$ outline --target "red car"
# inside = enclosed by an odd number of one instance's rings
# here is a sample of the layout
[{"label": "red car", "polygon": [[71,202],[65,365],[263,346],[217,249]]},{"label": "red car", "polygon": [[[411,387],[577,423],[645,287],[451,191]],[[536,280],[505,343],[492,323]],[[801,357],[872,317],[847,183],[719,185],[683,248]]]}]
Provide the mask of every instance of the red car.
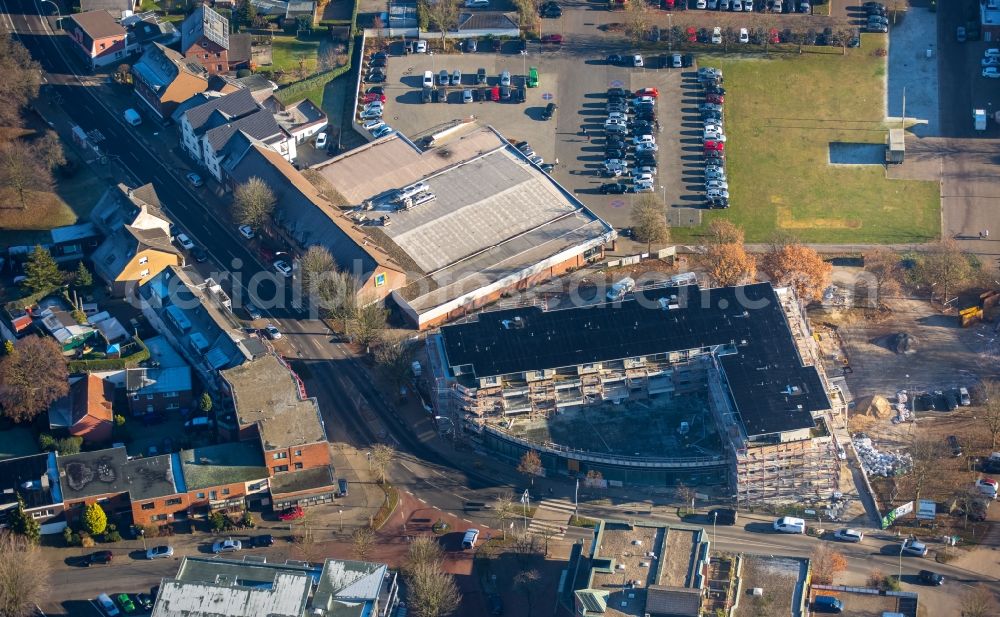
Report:
[{"label": "red car", "polygon": [[659,94],[658,89],[654,87],[647,87],[636,91],[635,97],[642,97],[647,96],[657,98]]},{"label": "red car", "polygon": [[673,10],[675,5],[675,0],[662,0],[661,5],[661,10]]},{"label": "red car", "polygon": [[706,95],[705,101],[709,103],[720,104],[724,104],[724,95],[711,93]]},{"label": "red car", "polygon": [[385,103],[386,97],[384,93],[384,89],[381,87],[372,87],[367,90],[363,98],[363,102],[367,103],[377,101]]},{"label": "red car", "polygon": [[768,39],[769,37],[769,43],[776,44],[780,43],[779,31],[775,28],[771,28],[769,32]]},{"label": "red car", "polygon": [[301,506],[295,506],[282,510],[279,514],[278,518],[283,521],[289,521],[298,519],[304,517],[304,511]]},{"label": "red car", "polygon": [[552,44],[559,45],[563,43],[563,38],[561,34],[548,34],[541,37],[541,44]]},{"label": "red car", "polygon": [[720,152],[724,151],[725,142],[710,140],[704,141],[704,151],[716,151]]},{"label": "red car", "polygon": [[500,98],[500,90],[499,86],[495,86],[489,90],[489,96],[490,100],[495,102],[499,102]]},{"label": "red car", "polygon": [[693,27],[688,27],[686,31],[687,39],[688,43],[697,43],[697,30]]}]

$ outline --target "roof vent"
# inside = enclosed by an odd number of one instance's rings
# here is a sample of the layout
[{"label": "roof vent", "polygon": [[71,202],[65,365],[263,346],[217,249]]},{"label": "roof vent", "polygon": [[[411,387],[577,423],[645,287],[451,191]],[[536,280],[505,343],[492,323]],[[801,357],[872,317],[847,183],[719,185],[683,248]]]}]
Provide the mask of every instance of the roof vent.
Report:
[{"label": "roof vent", "polygon": [[643,542],[641,539],[634,539],[632,542],[633,545],[638,546],[642,546]]}]

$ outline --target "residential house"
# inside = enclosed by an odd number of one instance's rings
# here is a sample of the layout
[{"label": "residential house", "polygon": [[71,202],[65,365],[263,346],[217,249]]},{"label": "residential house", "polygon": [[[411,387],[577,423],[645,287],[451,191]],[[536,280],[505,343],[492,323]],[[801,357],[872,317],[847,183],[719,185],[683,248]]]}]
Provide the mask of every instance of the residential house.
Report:
[{"label": "residential house", "polygon": [[310,27],[316,24],[318,20],[317,9],[317,3],[309,0],[288,0],[282,25],[286,28],[295,23],[299,18],[303,18]]},{"label": "residential house", "polygon": [[[241,89],[249,89],[256,102],[261,103],[272,95],[279,88],[276,84],[260,74],[253,74],[239,79],[230,75],[214,75],[209,78],[209,90],[225,95]],[[190,105],[185,108],[188,109],[196,105]],[[201,102],[209,100],[205,98]]]},{"label": "residential house", "polygon": [[70,378],[70,391],[66,396],[54,402],[49,410],[49,423],[51,429],[65,429],[70,435],[81,437],[88,446],[98,445],[110,442],[112,436],[113,418],[114,384],[106,381],[94,373]]},{"label": "residential house", "polygon": [[107,190],[92,215],[95,221],[108,232],[108,236],[93,254],[92,259],[96,273],[106,281],[113,295],[120,297],[134,294],[137,287],[145,284],[167,267],[184,265],[184,256],[172,243],[169,220],[162,211],[154,188],[151,183],[134,190],[121,183]]},{"label": "residential house", "polygon": [[273,354],[267,354],[243,365],[221,371],[236,414],[236,425],[227,428],[242,440],[250,440],[262,443],[265,462],[271,476],[272,498],[279,503],[274,486],[278,485],[280,494],[293,493],[296,505],[332,502],[335,491],[329,448],[324,425],[316,399],[307,396],[303,382],[283,360]]},{"label": "residential house", "polygon": [[171,343],[211,387],[217,384],[216,371],[237,366],[263,352],[260,342],[245,336],[241,325],[231,313],[231,300],[213,279],[204,279],[193,269],[170,266],[138,289],[143,314],[152,326]]},{"label": "residential house", "polygon": [[146,366],[124,369],[124,385],[132,414],[138,416],[155,413],[176,413],[191,410],[193,403],[192,380],[190,367],[164,336],[157,336],[144,341],[150,353],[150,360]]},{"label": "residential house", "polygon": [[327,559],[321,567],[303,562],[270,563],[266,561],[200,557],[184,557],[175,577],[163,579],[152,613],[152,617],[236,617],[240,615],[266,615],[270,617],[295,617],[327,615],[341,617],[386,617],[393,614],[399,602],[398,576],[384,564],[345,560]]},{"label": "residential house", "polygon": [[90,216],[108,235],[91,257],[95,272],[106,281],[112,294],[119,297],[135,293],[136,288],[147,283],[168,266],[184,266],[184,257],[170,239],[170,221],[164,213],[152,183],[132,190],[123,183],[107,190]]},{"label": "residential house", "polygon": [[217,510],[239,511],[249,506],[259,509],[268,504],[267,494],[269,473],[264,461],[260,441],[240,441],[180,451],[179,457],[189,511],[192,516],[201,516]]},{"label": "residential house", "polygon": [[181,53],[186,59],[200,63],[210,74],[224,73],[242,68],[249,68],[251,56],[251,38],[249,34],[230,34],[228,20],[206,5],[200,5],[181,24]]},{"label": "residential house", "polygon": [[237,144],[248,141],[263,144],[277,152],[286,159],[294,161],[296,157],[295,139],[279,125],[274,116],[256,101],[251,90],[240,89],[230,94],[208,98],[205,102],[175,114],[180,128],[182,145],[189,154],[207,168],[218,181],[223,182],[223,166],[234,151],[239,152],[242,148],[230,144],[231,140],[238,138]]},{"label": "residential house", "polygon": [[129,45],[136,47],[138,51],[143,51],[155,43],[160,43],[168,47],[180,41],[180,33],[172,22],[161,19],[153,10],[139,14],[131,15],[122,20],[122,25],[126,27],[129,38]]},{"label": "residential house", "polygon": [[42,534],[60,533],[65,526],[65,520],[62,516],[63,505],[56,463],[56,454],[51,452],[37,454],[0,460],[0,529],[8,525],[10,513],[18,508],[18,497],[24,501],[25,513],[40,523]]},{"label": "residential house", "polygon": [[77,350],[85,346],[89,346],[102,350],[107,349],[107,343],[100,331],[88,323],[78,323],[73,315],[69,306],[59,296],[51,296],[40,301],[38,311],[33,315],[35,324],[44,332],[56,340],[64,352],[69,352]]},{"label": "residential house", "polygon": [[270,96],[261,103],[273,116],[281,128],[291,136],[297,144],[305,143],[309,138],[326,129],[328,125],[328,120],[326,114],[308,98],[285,106],[275,96]]},{"label": "residential house", "polygon": [[128,472],[129,459],[124,446],[114,448],[57,457],[57,466],[61,493],[68,523],[73,524],[82,514],[83,508],[90,503],[99,502],[110,518],[129,514],[132,508],[126,491],[131,477]]},{"label": "residential house", "polygon": [[68,36],[75,44],[73,48],[80,53],[91,69],[117,63],[125,62],[129,54],[138,50],[137,46],[130,49],[126,30],[111,14],[104,10],[96,10],[70,15],[63,23]]},{"label": "residential house", "polygon": [[54,228],[50,231],[51,243],[46,246],[56,261],[60,263],[73,262],[81,260],[96,247],[103,237],[100,232],[91,222],[87,221],[82,223]]},{"label": "residential house", "polygon": [[154,42],[145,49],[140,59],[132,66],[132,71],[135,94],[159,117],[164,120],[169,119],[179,104],[208,89],[208,73],[200,63],[184,59],[182,55],[158,42]]},{"label": "residential house", "polygon": [[296,169],[286,160],[270,149],[257,144],[252,144],[240,155],[233,154],[225,167],[229,189],[258,176],[272,189],[277,201],[273,218],[275,227],[301,247],[320,245],[328,249],[337,263],[351,272],[359,282],[357,293],[360,298],[371,300],[383,297],[392,289],[403,286],[406,278],[404,268],[370,242]]},{"label": "residential house", "polygon": [[465,38],[474,38],[490,36],[497,37],[516,37],[520,35],[519,24],[516,17],[506,13],[490,11],[479,11],[475,12],[460,12],[456,30],[448,33],[448,37]]}]

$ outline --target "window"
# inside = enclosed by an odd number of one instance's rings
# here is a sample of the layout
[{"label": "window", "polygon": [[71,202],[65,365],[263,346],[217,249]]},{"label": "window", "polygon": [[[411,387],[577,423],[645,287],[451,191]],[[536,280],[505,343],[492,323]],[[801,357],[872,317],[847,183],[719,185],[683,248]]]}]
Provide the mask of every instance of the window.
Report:
[{"label": "window", "polygon": [[216,52],[216,58],[221,58],[222,56],[221,52]]},{"label": "window", "polygon": [[168,516],[167,514],[158,514],[151,517],[150,518],[151,521],[156,521],[167,520]]},{"label": "window", "polygon": [[220,71],[222,70],[222,65],[220,64],[217,65],[217,70]]},{"label": "window", "polygon": [[154,395],[152,394],[147,394],[146,396],[146,400],[152,400],[154,399]]},{"label": "window", "polygon": [[147,269],[142,269],[139,274],[140,278],[143,278],[149,276],[151,270]]},{"label": "window", "polygon": [[230,494],[230,490],[228,488],[224,488],[221,493],[225,496]]},{"label": "window", "polygon": [[282,466],[277,466],[273,468],[274,473],[288,471],[289,468],[288,465],[280,465]]},{"label": "window", "polygon": [[54,511],[50,509],[38,511],[31,513],[33,519],[37,519],[45,517],[52,516]]},{"label": "window", "polygon": [[174,398],[179,396],[179,393],[175,391],[171,391],[163,394],[164,397],[169,398]]},{"label": "window", "polygon": [[294,469],[299,470],[303,469],[303,464],[298,462],[296,463],[294,463]]},{"label": "window", "polygon": [[138,261],[139,265],[144,265],[149,262],[148,261],[148,257],[146,256],[141,256]]},{"label": "window", "polygon": [[198,499],[204,499],[205,497],[205,493],[203,492],[198,492],[196,496],[197,496]]},{"label": "window", "polygon": [[106,48],[106,44],[104,43],[100,43],[99,46],[100,49],[103,50]]},{"label": "window", "polygon": [[277,452],[273,454],[273,459],[276,460],[282,459],[286,459],[288,456],[287,452]]},{"label": "window", "polygon": [[145,503],[141,504],[141,509],[144,510],[150,510],[154,509],[155,505],[155,502],[147,502],[149,503]]},{"label": "window", "polygon": [[217,498],[217,491],[213,491],[210,491],[210,499],[212,500],[216,500]]},{"label": "window", "polygon": [[294,454],[298,457],[298,456],[302,456],[302,450],[295,450]]},{"label": "window", "polygon": [[168,506],[180,505],[182,503],[182,499],[180,498],[172,498],[165,500],[165,505]]}]

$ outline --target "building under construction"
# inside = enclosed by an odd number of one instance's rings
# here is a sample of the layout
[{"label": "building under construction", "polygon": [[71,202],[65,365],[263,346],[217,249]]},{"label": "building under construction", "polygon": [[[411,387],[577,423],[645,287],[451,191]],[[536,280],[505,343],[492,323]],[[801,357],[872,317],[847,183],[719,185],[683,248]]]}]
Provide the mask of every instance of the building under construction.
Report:
[{"label": "building under construction", "polygon": [[[729,493],[739,504],[827,500],[839,487],[838,449],[827,426],[832,415],[842,411],[842,397],[826,380],[805,317],[791,291],[762,284],[702,290],[696,285],[642,290],[620,302],[550,311],[531,306],[480,314],[475,321],[447,326],[429,343],[437,386],[436,411],[477,434],[483,442],[513,459],[528,448],[538,451],[548,472],[580,476],[593,469],[625,483],[673,483],[703,469],[710,475],[728,477]],[[630,404],[693,392],[707,393],[710,419],[725,445],[722,452],[690,456],[686,452],[665,452],[659,457],[632,457],[633,452],[584,451],[572,443],[531,442],[508,430],[521,418],[547,418],[581,406]],[[634,426],[637,434],[649,427]]]}]

